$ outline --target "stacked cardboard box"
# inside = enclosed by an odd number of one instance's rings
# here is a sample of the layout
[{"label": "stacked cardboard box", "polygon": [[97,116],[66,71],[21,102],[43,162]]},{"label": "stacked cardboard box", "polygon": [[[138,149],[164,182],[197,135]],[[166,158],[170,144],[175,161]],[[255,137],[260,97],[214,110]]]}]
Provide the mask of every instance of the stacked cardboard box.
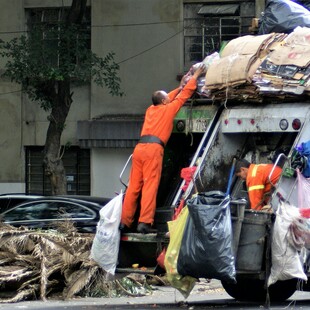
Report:
[{"label": "stacked cardboard box", "polygon": [[310,29],[298,27],[291,34],[273,33],[264,35],[254,36],[248,35],[230,41],[223,50],[219,59],[212,62],[206,74],[203,92],[209,97],[216,99],[231,99],[235,98],[243,100],[250,99],[257,99],[261,100],[264,96],[272,96],[291,97],[310,94]]}]

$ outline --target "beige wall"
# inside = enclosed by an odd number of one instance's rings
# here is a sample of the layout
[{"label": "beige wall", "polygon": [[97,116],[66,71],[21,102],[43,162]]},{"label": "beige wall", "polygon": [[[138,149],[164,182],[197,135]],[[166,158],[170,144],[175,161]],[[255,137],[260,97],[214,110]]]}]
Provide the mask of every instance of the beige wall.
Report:
[{"label": "beige wall", "polygon": [[[124,191],[125,188],[120,181],[120,175],[131,153],[129,149],[102,149],[98,148],[92,150],[91,155],[91,160],[92,174],[91,178],[92,188],[92,194],[96,196],[110,197],[114,196],[116,192]],[[131,165],[131,161],[130,161],[122,176],[122,180],[126,185],[128,182],[129,172]]]},{"label": "beige wall", "polygon": [[[178,83],[176,76],[183,72],[183,30],[182,18],[183,0],[89,0],[88,4],[92,6],[92,48],[95,53],[102,57],[108,52],[115,52],[115,60],[120,66],[120,77],[122,81],[122,89],[125,93],[124,98],[112,97],[105,88],[101,88],[93,84],[89,86],[74,89],[73,103],[68,117],[67,124],[63,134],[62,143],[70,142],[76,145],[76,120],[87,120],[105,114],[143,114],[151,102],[151,95],[154,90],[161,89],[168,91],[176,87]],[[0,193],[7,192],[21,191],[24,187],[25,168],[24,151],[24,145],[44,145],[48,125],[46,113],[35,103],[31,103],[19,92],[20,86],[0,79],[0,103],[1,107],[0,126]],[[93,149],[92,154],[91,174],[92,194],[97,195],[107,195],[119,190],[118,176],[132,150],[119,150]],[[8,40],[20,34],[25,28],[24,8],[45,7],[70,5],[72,0],[0,0],[0,39]],[[3,68],[3,60],[0,58],[0,73]]]},{"label": "beige wall", "polygon": [[[0,105],[1,109],[0,118],[0,193],[11,191],[16,192],[24,191],[24,157],[22,141],[21,114],[21,87],[5,79],[1,78],[0,83]],[[18,0],[6,1],[0,0],[1,14],[0,22],[1,36],[1,40],[9,40],[18,35],[23,28],[22,1]],[[4,59],[0,59],[0,68],[3,68]],[[0,71],[2,74],[3,70]]]},{"label": "beige wall", "polygon": [[[183,69],[183,49],[181,48],[183,40],[182,23],[164,23],[168,21],[182,21],[182,0],[154,0],[150,1],[140,0],[131,1],[123,0],[110,0],[100,1],[92,0],[92,48],[94,52],[101,56],[111,51],[115,52],[115,60],[120,66],[120,77],[122,81],[122,89],[126,94],[123,98],[110,96],[105,88],[104,89],[92,84],[91,93],[91,117],[104,114],[144,114],[145,110],[151,103],[151,95],[154,90],[161,89],[169,90],[175,88],[178,84],[176,77]],[[92,149],[91,175],[92,194],[113,197],[115,191],[119,191],[122,187],[119,179],[119,175],[132,151],[128,149],[123,150],[117,149]],[[124,174],[124,179],[127,183],[128,178]]]},{"label": "beige wall", "polygon": [[[95,116],[106,114],[143,114],[149,104],[152,92],[157,89],[169,90],[177,86],[176,75],[183,71],[182,64],[182,23],[172,21],[181,21],[182,11],[182,0],[154,0],[150,1],[140,0],[89,0],[88,4],[92,6],[92,48],[100,57],[111,51],[116,53],[115,59],[120,65],[120,75],[122,82],[122,89],[125,93],[124,98],[112,97],[106,90],[94,85],[74,89],[73,103],[68,118],[62,142],[76,144],[76,121],[89,119]],[[0,193],[7,192],[22,191],[24,187],[25,168],[24,151],[24,145],[44,145],[47,127],[47,113],[40,109],[37,103],[29,102],[26,97],[19,92],[20,86],[1,80],[0,85],[0,102],[2,110],[0,118]],[[0,0],[1,9],[0,14],[0,26],[1,32],[9,32],[0,36],[4,40],[8,40],[20,34],[25,28],[24,8],[69,5],[72,1],[50,0]],[[104,173],[97,173],[106,168],[110,171],[112,166],[109,160],[109,155],[117,173],[116,181],[107,188],[106,194],[118,189],[118,175],[132,150],[125,150],[126,156],[116,157],[112,150],[94,150],[95,157],[92,161],[92,194],[99,194],[104,186],[102,180]],[[3,69],[3,60],[0,58],[0,70]]]},{"label": "beige wall", "polygon": [[121,98],[110,96],[105,89],[92,85],[92,93],[91,116],[95,116],[102,113],[111,114],[143,114],[147,106],[151,103],[150,99],[153,91],[159,89],[169,90],[177,86],[176,75],[183,71],[181,54],[182,38],[182,23],[164,23],[168,21],[179,21],[181,17],[181,0],[154,0],[150,1],[140,0],[133,1],[121,0],[114,0],[98,1],[92,0],[92,22],[93,20],[92,38],[93,50],[101,56],[113,50],[116,54],[116,62],[120,63],[120,75],[125,96]]},{"label": "beige wall", "polygon": [[[48,113],[41,109],[37,103],[27,100],[26,96],[24,96],[23,101],[23,141],[24,145],[45,145],[46,132],[49,124],[47,120]],[[76,137],[77,120],[82,120],[89,119],[90,115],[90,86],[85,86],[77,88],[72,87],[73,97],[73,102],[67,118],[65,129],[62,136],[62,144],[65,144],[69,142],[74,145],[78,144]]]}]

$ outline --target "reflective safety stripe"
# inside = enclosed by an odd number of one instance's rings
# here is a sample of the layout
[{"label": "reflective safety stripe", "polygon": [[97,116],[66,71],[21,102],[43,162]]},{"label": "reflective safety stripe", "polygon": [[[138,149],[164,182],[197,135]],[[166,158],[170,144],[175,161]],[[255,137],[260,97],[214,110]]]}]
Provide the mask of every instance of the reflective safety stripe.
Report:
[{"label": "reflective safety stripe", "polygon": [[257,172],[258,166],[259,165],[255,165],[252,170],[252,177],[255,177]]},{"label": "reflective safety stripe", "polygon": [[254,185],[256,186],[252,186],[248,188],[248,192],[249,191],[257,190],[266,188],[265,187],[264,185]]}]

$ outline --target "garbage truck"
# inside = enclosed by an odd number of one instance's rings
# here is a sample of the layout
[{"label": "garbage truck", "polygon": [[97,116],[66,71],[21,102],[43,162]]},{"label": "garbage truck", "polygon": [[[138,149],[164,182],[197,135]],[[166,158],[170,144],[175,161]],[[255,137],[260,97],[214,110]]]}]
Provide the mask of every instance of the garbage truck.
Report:
[{"label": "garbage truck", "polygon": [[[122,234],[118,268],[118,272],[128,272],[132,266],[139,266],[134,272],[165,272],[158,267],[158,257],[169,244],[168,229],[167,223],[175,217],[176,211],[195,194],[216,191],[230,194],[230,212],[232,231],[231,244],[236,272],[236,283],[231,283],[221,279],[224,288],[230,296],[239,300],[265,301],[267,295],[273,300],[281,301],[288,299],[300,286],[304,290],[310,289],[307,285],[307,248],[296,250],[297,261],[303,264],[302,277],[293,275],[280,278],[269,286],[267,281],[276,265],[272,257],[275,253],[273,238],[279,233],[274,229],[277,218],[277,211],[283,202],[298,209],[298,175],[296,167],[292,163],[298,147],[310,140],[310,99],[308,94],[309,60],[304,53],[310,49],[303,39],[307,37],[309,29],[299,29],[291,35],[277,34],[243,37],[233,40],[227,44],[221,54],[221,58],[209,65],[204,84],[207,88],[207,95],[200,95],[193,98],[180,110],[174,121],[174,129],[165,151],[163,172],[157,199],[157,207],[154,225],[158,230],[158,234]],[[271,212],[257,211],[250,208],[247,190],[244,182],[232,173],[234,160],[242,158],[256,164],[269,163],[282,168],[282,174],[277,184],[273,184],[273,191],[270,202]],[[190,180],[181,179],[181,171],[185,168],[193,168]],[[130,157],[120,175],[121,182],[126,186],[126,181],[122,180],[124,173],[130,166]]]},{"label": "garbage truck", "polygon": [[[232,164],[235,158],[245,158],[254,163],[271,163],[282,166],[284,171],[286,166],[290,168],[292,151],[301,143],[310,140],[310,102],[295,102],[258,104],[254,103],[239,104],[233,103],[229,106],[223,104],[219,106],[209,104],[208,100],[202,100],[194,106],[190,103],[182,108],[174,122],[174,131],[167,146],[169,155],[165,158],[166,163],[164,168],[170,173],[163,172],[162,182],[165,184],[164,189],[159,191],[159,203],[156,211],[154,227],[158,229],[158,234],[145,234],[130,233],[122,235],[119,257],[118,272],[130,272],[153,273],[159,270],[156,258],[169,243],[167,222],[172,220],[175,211],[183,198],[190,198],[194,193],[213,191],[227,191]],[[233,230],[232,245],[235,258],[236,284],[222,282],[224,288],[230,296],[239,300],[265,300],[267,291],[266,282],[272,265],[271,256],[271,239],[274,220],[274,213],[250,210],[247,192],[243,181],[233,176],[230,192],[231,199],[230,204],[232,226]],[[272,208],[276,210],[281,199],[289,202],[296,206],[297,202],[296,175],[289,177],[282,176],[274,190],[271,202]],[[185,154],[189,167],[196,167],[192,180],[184,192],[185,181],[179,177],[181,166],[175,168],[179,175],[173,175],[170,163],[176,156],[172,154],[174,146],[177,154]],[[278,281],[267,289],[271,300],[284,300],[290,297],[297,289],[297,279],[293,278],[285,281]],[[183,158],[176,160],[177,165],[184,165],[187,161]],[[307,290],[306,282],[302,289]],[[133,265],[139,267],[132,270]],[[168,175],[169,179],[163,179]]]}]

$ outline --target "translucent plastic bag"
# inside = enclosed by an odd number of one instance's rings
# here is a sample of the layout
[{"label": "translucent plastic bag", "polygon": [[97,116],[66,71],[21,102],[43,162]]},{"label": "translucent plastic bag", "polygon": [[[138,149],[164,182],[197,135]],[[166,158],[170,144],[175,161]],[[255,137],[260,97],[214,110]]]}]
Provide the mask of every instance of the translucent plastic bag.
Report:
[{"label": "translucent plastic bag", "polygon": [[164,263],[167,274],[167,278],[170,283],[172,287],[176,288],[186,298],[187,298],[198,280],[195,278],[188,276],[182,276],[178,273],[177,268],[177,263],[182,239],[188,216],[188,209],[186,205],[181,211],[178,217],[174,220],[168,222],[168,227],[170,235],[170,239],[168,247],[166,252],[165,259]]},{"label": "translucent plastic bag", "polygon": [[268,286],[280,280],[286,280],[294,278],[298,278],[306,281],[307,277],[304,272],[302,263],[300,257],[296,248],[289,242],[288,238],[290,226],[294,220],[295,220],[300,216],[297,208],[286,203],[282,202],[279,207],[276,214],[276,218],[273,230],[272,241],[271,250],[272,248],[272,264],[271,271],[270,275],[268,279]]},{"label": "translucent plastic bag", "polygon": [[298,192],[298,217],[294,218],[290,226],[290,230],[289,239],[290,243],[298,250],[301,250],[304,246],[306,249],[310,249],[310,178],[305,178],[301,172],[297,168]]},{"label": "translucent plastic bag", "polygon": [[303,248],[310,249],[310,219],[301,218],[299,219],[294,220],[290,226],[290,230],[288,235],[288,239],[291,245],[293,245],[297,250],[301,251]]},{"label": "translucent plastic bag", "polygon": [[301,209],[306,209],[310,210],[310,178],[305,178],[297,168],[298,191],[298,207]]},{"label": "translucent plastic bag", "polygon": [[93,241],[90,257],[94,260],[107,272],[112,275],[114,275],[118,258],[120,239],[120,232],[119,227],[121,218],[122,208],[122,203],[123,193],[121,192],[118,196],[114,197],[111,201],[100,210],[100,219],[97,226],[96,234]]}]

